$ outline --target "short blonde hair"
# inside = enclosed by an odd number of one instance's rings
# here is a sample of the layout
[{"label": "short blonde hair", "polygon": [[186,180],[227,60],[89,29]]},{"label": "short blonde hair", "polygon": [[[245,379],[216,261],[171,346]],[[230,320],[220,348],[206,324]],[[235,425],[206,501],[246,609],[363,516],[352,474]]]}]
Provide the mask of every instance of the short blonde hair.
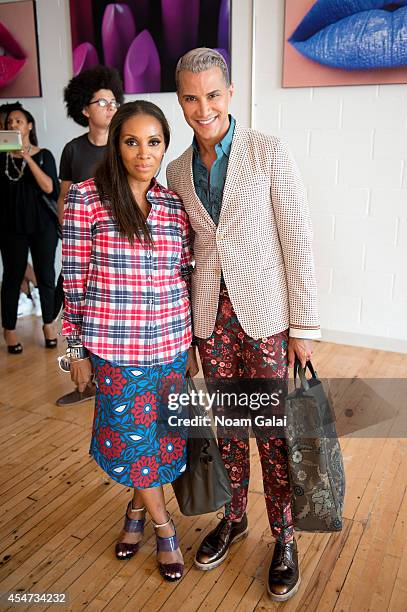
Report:
[{"label": "short blonde hair", "polygon": [[204,47],[203,47],[190,50],[180,58],[177,64],[175,76],[176,86],[177,91],[179,91],[179,74],[183,71],[190,71],[194,73],[200,73],[215,67],[219,67],[220,68],[227,87],[229,87],[231,82],[228,67],[224,58],[217,50]]}]

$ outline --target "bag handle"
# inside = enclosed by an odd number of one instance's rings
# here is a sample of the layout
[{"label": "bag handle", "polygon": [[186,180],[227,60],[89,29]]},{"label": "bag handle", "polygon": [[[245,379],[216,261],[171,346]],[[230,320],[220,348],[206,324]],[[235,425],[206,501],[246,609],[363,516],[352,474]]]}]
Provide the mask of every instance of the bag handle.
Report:
[{"label": "bag handle", "polygon": [[308,391],[310,387],[309,382],[306,377],[306,370],[309,370],[313,379],[317,379],[317,374],[312,365],[311,361],[306,362],[305,368],[302,367],[298,358],[296,356],[294,366],[294,383],[296,387],[296,380],[298,375],[300,379],[302,388],[306,391]]},{"label": "bag handle", "polygon": [[186,377],[187,389],[189,393],[189,391],[193,391],[197,394],[197,390],[194,382],[192,377],[188,375]]},{"label": "bag handle", "polygon": [[[211,439],[207,438],[202,438],[202,447],[200,453],[200,462],[207,463],[212,461],[211,455],[209,455],[208,450],[210,446]],[[193,391],[196,393],[198,393],[194,382],[191,376],[186,376],[187,386],[187,392]],[[213,439],[215,439],[214,433],[213,435]]]}]

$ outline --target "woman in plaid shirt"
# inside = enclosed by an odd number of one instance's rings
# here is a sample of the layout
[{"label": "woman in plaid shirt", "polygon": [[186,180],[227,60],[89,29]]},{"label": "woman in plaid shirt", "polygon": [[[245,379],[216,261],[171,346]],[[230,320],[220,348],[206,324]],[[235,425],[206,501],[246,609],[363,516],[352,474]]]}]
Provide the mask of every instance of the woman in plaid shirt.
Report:
[{"label": "woman in plaid shirt", "polygon": [[158,562],[162,576],[168,580],[178,580],[183,574],[183,561],[172,522],[166,510],[162,485],[176,479],[186,467],[186,440],[183,432],[170,432],[164,418],[169,393],[181,392],[187,374],[194,376],[198,370],[193,350],[189,350],[192,338],[189,293],[191,258],[189,246],[189,223],[181,200],[176,194],[158,183],[155,178],[170,140],[169,126],[161,110],[151,102],[137,101],[124,104],[112,119],[105,158],[94,178],[71,186],[65,202],[63,252],[64,289],[66,296],[63,331],[68,340],[72,379],[81,392],[94,374],[97,386],[93,432],[90,451],[97,462],[110,477],[127,487],[134,487],[134,495],[127,508],[124,527],[116,547],[116,558],[128,559],[136,553],[142,538],[146,508],[152,517],[156,529]]}]

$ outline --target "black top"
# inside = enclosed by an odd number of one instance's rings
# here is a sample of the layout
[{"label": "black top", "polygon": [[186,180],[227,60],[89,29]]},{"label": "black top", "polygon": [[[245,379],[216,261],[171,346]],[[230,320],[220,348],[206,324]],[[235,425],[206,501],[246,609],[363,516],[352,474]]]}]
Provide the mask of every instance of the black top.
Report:
[{"label": "black top", "polygon": [[74,183],[78,183],[88,179],[93,178],[97,167],[103,158],[106,149],[106,145],[102,146],[96,146],[89,141],[88,134],[85,134],[72,140],[65,145],[61,156],[59,178],[65,181],[70,181]]},{"label": "black top", "polygon": [[[7,154],[2,152],[0,156],[0,192],[1,196],[0,215],[1,231],[10,231],[21,234],[29,234],[43,230],[46,225],[54,220],[42,198],[42,192],[28,165],[26,165],[22,177],[17,181],[11,181],[5,174]],[[31,157],[53,181],[53,192],[45,195],[55,200],[59,197],[59,184],[55,161],[51,151],[43,149]],[[9,159],[8,170],[10,176],[17,177],[18,173]],[[12,157],[16,167],[20,169],[23,162],[22,158]]]}]

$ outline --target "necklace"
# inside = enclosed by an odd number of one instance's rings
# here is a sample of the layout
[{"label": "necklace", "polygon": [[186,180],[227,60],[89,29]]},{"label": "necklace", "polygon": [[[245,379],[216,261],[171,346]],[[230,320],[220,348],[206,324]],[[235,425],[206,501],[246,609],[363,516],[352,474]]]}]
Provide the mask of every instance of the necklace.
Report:
[{"label": "necklace", "polygon": [[[10,153],[6,153],[6,161],[5,174],[11,181],[15,182],[19,181],[22,177],[24,173],[25,168],[27,164],[27,160],[23,159],[20,169],[16,164],[13,157]],[[9,172],[9,162],[10,158],[14,169],[17,173],[16,177],[11,176]],[[26,152],[29,154],[32,148],[30,144]]]}]

